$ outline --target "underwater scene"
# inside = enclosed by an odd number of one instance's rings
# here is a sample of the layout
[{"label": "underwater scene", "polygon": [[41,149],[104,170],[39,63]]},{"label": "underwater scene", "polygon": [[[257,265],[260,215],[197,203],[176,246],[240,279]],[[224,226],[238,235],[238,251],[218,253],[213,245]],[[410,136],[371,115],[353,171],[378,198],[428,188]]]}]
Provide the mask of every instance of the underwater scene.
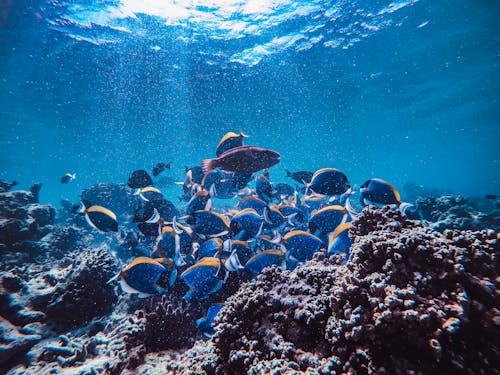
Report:
[{"label": "underwater scene", "polygon": [[500,2],[493,0],[99,0],[0,0],[0,374],[130,375],[135,374],[310,374],[500,374],[500,232]]}]

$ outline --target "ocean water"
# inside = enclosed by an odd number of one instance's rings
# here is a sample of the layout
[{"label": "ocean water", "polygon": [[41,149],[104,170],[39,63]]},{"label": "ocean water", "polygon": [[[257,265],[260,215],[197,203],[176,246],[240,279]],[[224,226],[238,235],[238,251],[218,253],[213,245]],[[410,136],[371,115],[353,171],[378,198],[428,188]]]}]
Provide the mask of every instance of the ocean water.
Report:
[{"label": "ocean water", "polygon": [[[149,169],[158,161],[173,161],[170,179],[182,181],[185,165],[191,166],[212,155],[224,132],[242,130],[251,136],[248,143],[276,150],[282,154],[281,164],[271,169],[272,181],[286,181],[283,168],[293,170],[337,167],[346,173],[352,183],[360,184],[372,177],[384,178],[400,188],[407,182],[466,195],[497,194],[500,190],[500,68],[500,3],[496,1],[441,0],[315,1],[228,0],[168,1],[112,0],[48,1],[4,0],[0,4],[0,178],[18,181],[23,189],[42,181],[41,201],[58,205],[61,198],[76,200],[81,189],[102,181],[125,182],[133,169]],[[69,185],[60,185],[61,175],[75,172],[78,178]],[[164,188],[172,196],[178,194],[178,187]]]}]

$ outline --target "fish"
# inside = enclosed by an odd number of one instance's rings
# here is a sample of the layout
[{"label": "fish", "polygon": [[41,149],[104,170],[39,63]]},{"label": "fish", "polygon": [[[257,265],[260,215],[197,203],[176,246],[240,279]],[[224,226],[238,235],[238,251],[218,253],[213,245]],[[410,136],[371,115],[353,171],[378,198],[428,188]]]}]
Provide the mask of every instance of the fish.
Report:
[{"label": "fish", "polygon": [[211,195],[205,190],[201,190],[193,195],[186,208],[186,215],[192,215],[195,211],[204,210],[209,211],[212,206]]},{"label": "fish", "polygon": [[306,184],[306,191],[311,190],[317,194],[330,196],[343,194],[349,191],[350,185],[346,176],[346,175],[339,170],[334,168],[322,168],[314,173],[312,177],[310,182]]},{"label": "fish", "polygon": [[498,199],[498,195],[490,194],[486,195],[485,194],[485,199],[491,200],[495,200]]},{"label": "fish", "polygon": [[157,283],[162,273],[167,272],[168,261],[163,259],[160,261],[146,257],[139,257],[135,259],[115,276],[108,281],[108,284],[120,278],[120,285],[122,290],[127,293],[138,294],[140,298],[144,298],[150,296],[151,294],[164,292],[164,288],[159,287]]},{"label": "fish", "polygon": [[132,173],[129,178],[127,183],[130,188],[133,189],[140,189],[149,186],[153,185],[153,182],[147,171],[143,170],[137,170],[133,172]]},{"label": "fish", "polygon": [[197,235],[205,238],[208,237],[218,237],[223,236],[229,233],[229,229],[230,223],[228,218],[222,214],[210,211],[204,210],[200,210],[193,213],[188,219],[187,223],[193,226],[193,228]]},{"label": "fish", "polygon": [[258,197],[265,202],[268,203],[272,200],[273,194],[273,187],[268,178],[264,175],[258,175],[256,178],[256,186],[255,190]]},{"label": "fish", "polygon": [[221,270],[221,260],[215,257],[208,257],[203,258],[183,272],[180,277],[189,288],[188,292],[185,294],[184,299],[189,300],[194,298],[200,300],[206,299],[210,295],[220,290],[224,281],[220,278]]},{"label": "fish", "polygon": [[76,179],[76,173],[70,174],[71,173],[66,173],[65,175],[61,177],[61,182],[62,184],[66,184]]},{"label": "fish", "polygon": [[352,241],[349,236],[349,230],[352,226],[352,222],[348,222],[340,224],[330,235],[329,238],[329,242],[327,250],[327,255],[338,254],[346,253],[346,258],[348,257],[350,248],[352,244]]},{"label": "fish", "polygon": [[403,214],[413,205],[409,203],[405,203],[401,201],[400,194],[398,190],[393,185],[386,181],[378,178],[372,178],[364,183],[360,188],[360,201],[363,206],[372,205],[397,205]]},{"label": "fish", "polygon": [[313,212],[309,221],[309,232],[314,233],[317,231],[324,233],[329,233],[335,230],[341,223],[345,222],[350,219],[347,209],[341,206],[337,205],[330,205],[332,206],[327,206],[319,210]]},{"label": "fish", "polygon": [[262,218],[253,208],[247,208],[237,213],[231,218],[230,225],[230,232],[231,238],[240,240],[245,241],[250,239],[259,235],[262,230],[264,223]]},{"label": "fish", "polygon": [[273,184],[273,196],[277,198],[280,202],[293,196],[295,196],[294,195],[296,191],[293,186],[290,185],[285,183],[275,183],[277,184]]},{"label": "fish", "polygon": [[219,238],[211,238],[200,244],[200,245],[195,254],[197,259],[199,259],[207,257],[214,257],[223,250],[223,241]]},{"label": "fish", "polygon": [[89,225],[100,232],[118,232],[118,224],[116,216],[112,211],[104,207],[96,205],[92,205],[88,200],[82,200],[78,209],[76,213],[83,214],[85,218]]},{"label": "fish", "polygon": [[287,251],[287,256],[292,258],[300,262],[303,262],[312,259],[314,253],[320,249],[322,245],[322,241],[317,237],[310,233],[300,230],[295,230],[287,233],[282,239],[282,240]]},{"label": "fish", "polygon": [[251,272],[254,275],[260,274],[264,268],[269,267],[273,265],[277,265],[283,268],[284,266],[285,256],[282,250],[265,250],[251,257],[245,265],[245,268]]},{"label": "fish", "polygon": [[291,172],[285,169],[286,177],[292,178],[292,179],[301,184],[305,185],[310,182],[313,176],[313,173],[308,171],[303,171]]},{"label": "fish", "polygon": [[223,251],[225,252],[229,252],[230,256],[226,258],[224,263],[226,270],[232,272],[240,270],[244,268],[242,265],[246,262],[252,257],[253,253],[252,249],[249,246],[249,241],[231,240],[227,240],[224,242]]},{"label": "fish", "polygon": [[239,147],[243,145],[243,139],[248,137],[247,135],[240,131],[239,134],[233,132],[229,132],[224,135],[218,145],[216,149],[216,156],[218,157],[224,153],[234,148]]},{"label": "fish", "polygon": [[155,200],[163,199],[163,195],[160,190],[152,186],[148,186],[146,187],[137,189],[134,193],[134,195],[139,195],[139,197],[143,200],[147,202]]},{"label": "fish", "polygon": [[161,162],[159,163],[158,163],[153,167],[152,172],[153,176],[156,177],[162,172],[166,169],[170,169],[171,167],[172,162],[165,163]]},{"label": "fish", "polygon": [[224,305],[221,303],[215,303],[210,305],[205,316],[196,320],[196,325],[203,333],[207,338],[211,338],[215,332],[213,327],[216,317],[222,309]]},{"label": "fish", "polygon": [[247,208],[251,208],[255,210],[259,215],[263,215],[264,211],[267,207],[267,206],[266,202],[265,202],[259,198],[252,196],[246,196],[238,202],[237,206],[242,210],[246,209]]},{"label": "fish", "polygon": [[253,146],[241,146],[229,150],[221,155],[217,158],[203,160],[202,165],[203,171],[205,174],[216,168],[220,169],[227,172],[254,173],[260,170],[272,167],[280,162],[280,154],[274,151]]}]

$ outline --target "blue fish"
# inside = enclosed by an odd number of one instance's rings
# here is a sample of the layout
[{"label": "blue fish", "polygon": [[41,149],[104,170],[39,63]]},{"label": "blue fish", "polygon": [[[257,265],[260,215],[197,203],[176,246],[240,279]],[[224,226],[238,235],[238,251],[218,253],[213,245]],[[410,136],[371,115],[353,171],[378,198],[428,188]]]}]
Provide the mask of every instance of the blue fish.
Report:
[{"label": "blue fish", "polygon": [[143,188],[137,189],[134,193],[134,195],[139,195],[139,197],[143,200],[147,202],[154,200],[162,199],[163,195],[160,190],[152,186],[148,186]]},{"label": "blue fish", "polygon": [[247,196],[245,197],[239,201],[237,206],[242,210],[249,208],[254,209],[258,214],[262,216],[264,213],[264,211],[267,207],[267,203],[262,200],[256,197],[252,196]]},{"label": "blue fish", "polygon": [[226,216],[215,212],[203,210],[198,210],[193,215],[188,218],[188,223],[193,226],[193,228],[197,235],[203,238],[210,237],[220,237],[225,235],[229,233],[229,229],[230,223]]},{"label": "blue fish", "polygon": [[239,147],[243,145],[243,139],[247,137],[247,135],[240,131],[239,134],[233,132],[229,132],[224,135],[218,145],[216,149],[216,153],[217,157],[218,157],[227,151],[234,148]]},{"label": "blue fish", "polygon": [[270,203],[272,199],[273,195],[273,187],[268,178],[264,175],[258,175],[256,178],[256,188],[255,188],[257,196],[262,200],[267,203]]},{"label": "blue fish", "polygon": [[104,207],[96,205],[92,205],[89,201],[82,200],[79,207],[77,211],[78,213],[83,214],[88,224],[95,229],[100,232],[107,232],[109,231],[118,232],[118,225],[116,215],[110,210]]},{"label": "blue fish", "polygon": [[224,305],[220,303],[214,303],[208,308],[206,316],[197,320],[195,325],[203,332],[206,337],[211,338],[215,332],[213,326],[216,317],[223,307]]},{"label": "blue fish", "polygon": [[186,210],[186,215],[192,215],[195,211],[204,210],[210,211],[212,205],[211,203],[210,194],[205,190],[200,190],[194,194],[188,203]]},{"label": "blue fish", "polygon": [[70,182],[75,179],[76,179],[76,173],[70,174],[72,173],[66,173],[61,179],[61,183],[64,184],[66,184]]},{"label": "blue fish", "polygon": [[230,233],[232,238],[244,241],[251,239],[251,238],[259,235],[262,229],[264,223],[262,218],[255,210],[250,208],[247,208],[237,213],[231,218],[230,227]]},{"label": "blue fish", "polygon": [[288,184],[284,183],[275,183],[277,184],[273,184],[273,196],[280,201],[288,198],[294,195],[296,190],[295,191],[294,187]]},{"label": "blue fish", "polygon": [[224,263],[226,270],[231,272],[238,271],[244,268],[242,265],[250,259],[253,253],[251,248],[249,246],[247,241],[233,240],[227,240],[224,245],[224,251],[230,252],[230,256],[225,259]]},{"label": "blue fish", "polygon": [[287,251],[287,256],[295,259],[300,262],[303,262],[312,259],[314,253],[320,249],[322,245],[322,241],[317,237],[310,233],[303,231],[299,230],[295,230],[287,233],[282,239],[284,244]]},{"label": "blue fish", "polygon": [[327,251],[327,255],[338,254],[346,253],[346,259],[349,254],[350,248],[352,244],[352,240],[350,238],[348,234],[350,229],[352,225],[352,221],[351,222],[345,223],[339,225],[331,235],[329,241],[329,243]]},{"label": "blue fish", "polygon": [[279,265],[283,267],[285,258],[284,253],[280,250],[267,250],[257,254],[248,260],[245,266],[246,270],[247,269],[254,275],[260,274],[264,268],[269,267],[273,265]]},{"label": "blue fish", "polygon": [[207,257],[202,259],[195,264],[184,271],[180,277],[186,284],[190,288],[184,297],[187,300],[194,298],[201,300],[205,299],[211,294],[216,292],[221,289],[224,281],[220,279],[219,275],[221,271],[221,263],[220,259],[213,257]]},{"label": "blue fish", "polygon": [[309,223],[309,230],[311,233],[315,233],[318,231],[324,233],[329,233],[333,231],[342,223],[350,220],[349,214],[346,208],[338,205],[332,205],[323,208],[312,213]]},{"label": "blue fish", "polygon": [[223,248],[223,241],[219,238],[213,238],[201,243],[196,253],[196,258],[201,259],[207,257],[215,257],[216,255],[217,254],[221,252]]},{"label": "blue fish", "polygon": [[176,232],[174,228],[169,226],[165,226],[161,228],[161,234],[156,244],[155,249],[151,255],[158,258],[169,258],[174,259],[175,265],[180,267],[186,264],[183,256],[181,251],[180,236]]},{"label": "blue fish", "polygon": [[158,287],[157,282],[162,274],[168,270],[164,265],[168,262],[162,259],[163,264],[156,260],[145,257],[139,257],[133,261],[107,282],[109,283],[120,278],[120,285],[123,291],[128,293],[137,294],[142,298],[158,292],[162,293],[165,289]]},{"label": "blue fish", "polygon": [[362,205],[397,205],[403,213],[409,208],[413,206],[412,204],[401,202],[400,194],[396,188],[388,182],[378,178],[374,178],[365,182],[360,188],[361,197],[360,197]]},{"label": "blue fish", "polygon": [[324,168],[315,172],[312,177],[310,182],[306,186],[306,191],[311,190],[317,194],[331,196],[336,195],[340,195],[346,193],[350,189],[350,185],[346,176],[346,175],[339,170],[334,168]]}]

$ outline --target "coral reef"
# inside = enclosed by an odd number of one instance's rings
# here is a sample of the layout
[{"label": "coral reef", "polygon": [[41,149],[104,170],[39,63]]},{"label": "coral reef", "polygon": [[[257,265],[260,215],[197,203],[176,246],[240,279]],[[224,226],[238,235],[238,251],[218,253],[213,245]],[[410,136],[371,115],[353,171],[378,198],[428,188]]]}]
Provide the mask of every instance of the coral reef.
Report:
[{"label": "coral reef", "polygon": [[430,223],[433,229],[441,232],[446,229],[475,230],[492,229],[496,231],[500,231],[500,206],[494,202],[488,201],[482,203],[481,207],[470,199],[460,196],[445,195],[445,196],[421,198],[416,200],[416,212],[413,218],[425,220]]},{"label": "coral reef", "polygon": [[498,252],[498,241],[493,231],[473,232],[447,231],[441,234],[407,219],[398,212],[387,209],[378,210],[368,206],[354,224],[350,234],[355,238],[350,261],[338,266],[338,258],[323,261],[320,256],[291,272],[268,269],[255,280],[246,284],[229,300],[216,321],[216,333],[213,340],[217,357],[216,372],[247,372],[251,374],[296,370],[317,373],[456,373],[485,374],[498,373],[500,348],[496,337],[499,332],[499,301],[496,256]]}]

